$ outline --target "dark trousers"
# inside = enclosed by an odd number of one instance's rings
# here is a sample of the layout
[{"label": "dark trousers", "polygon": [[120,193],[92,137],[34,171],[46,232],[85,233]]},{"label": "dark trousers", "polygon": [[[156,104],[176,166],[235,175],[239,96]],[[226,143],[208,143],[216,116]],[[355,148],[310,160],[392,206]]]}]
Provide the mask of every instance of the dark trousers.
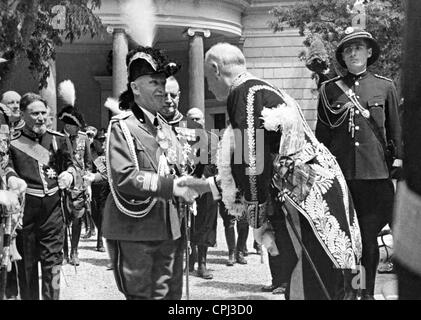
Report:
[{"label": "dark trousers", "polygon": [[391,180],[386,179],[384,180],[349,180],[347,181],[353,200],[356,211],[361,233],[362,241],[362,256],[361,263],[364,268],[366,283],[364,294],[374,295],[375,281],[377,269],[379,261],[379,251],[377,239],[378,234],[388,222],[391,226],[392,221],[394,197],[394,188]]},{"label": "dark trousers", "polygon": [[168,299],[169,287],[170,281],[173,275],[173,268],[177,244],[177,240],[153,241],[120,241],[107,239],[107,246],[113,268],[115,279],[119,290],[125,295],[128,300],[153,300]]},{"label": "dark trousers", "polygon": [[62,261],[62,254],[64,239],[64,221],[60,203],[60,198],[58,192],[52,196],[48,196],[40,198],[29,195],[26,195],[22,230],[18,230],[17,241],[17,248],[23,259],[18,262],[18,277],[21,296],[22,300],[39,300],[38,270],[38,261],[41,261],[42,281],[42,298],[45,300],[58,300],[60,289],[60,273]]},{"label": "dark trousers", "polygon": [[103,183],[92,184],[92,205],[91,203],[92,211],[92,217],[96,227],[98,231],[97,238],[97,248],[103,247],[102,236],[102,225],[103,213],[107,197],[110,191],[109,187],[108,182]]},{"label": "dark trousers", "polygon": [[[236,250],[238,252],[244,252],[246,248],[247,240],[249,232],[249,226],[247,220],[243,217],[238,219],[234,216],[229,214],[222,201],[219,201],[219,211],[220,215],[223,220],[225,231],[227,244],[229,252],[232,253]],[[235,241],[235,226],[237,226],[237,241]]]},{"label": "dark trousers", "polygon": [[297,262],[297,258],[292,241],[287,230],[285,216],[277,212],[275,216],[270,217],[270,221],[275,233],[275,242],[279,252],[279,255],[275,256],[271,256],[270,253],[268,257],[269,262],[269,266],[272,278],[272,285],[278,287],[285,283],[289,284],[293,270]]},{"label": "dark trousers", "polygon": [[18,297],[18,290],[17,273],[16,264],[14,261],[12,264],[12,268],[10,272],[8,272],[7,277],[6,296],[8,299]]},{"label": "dark trousers", "polygon": [[68,255],[68,240],[69,234],[70,232],[71,242],[71,254],[77,252],[78,246],[80,240],[82,224],[82,217],[80,218],[73,217],[73,218],[70,223],[72,227],[66,226],[65,235],[64,245],[63,249],[65,257],[69,256]]},{"label": "dark trousers", "polygon": [[398,284],[399,300],[421,300],[421,275],[413,272],[399,262],[395,260],[394,262],[394,266],[397,273],[398,279]]},{"label": "dark trousers", "polygon": [[167,300],[181,300],[182,296],[183,286],[183,266],[186,243],[184,233],[181,239],[176,240],[176,248],[173,267],[173,274],[170,280],[169,285],[169,292],[167,296]]}]

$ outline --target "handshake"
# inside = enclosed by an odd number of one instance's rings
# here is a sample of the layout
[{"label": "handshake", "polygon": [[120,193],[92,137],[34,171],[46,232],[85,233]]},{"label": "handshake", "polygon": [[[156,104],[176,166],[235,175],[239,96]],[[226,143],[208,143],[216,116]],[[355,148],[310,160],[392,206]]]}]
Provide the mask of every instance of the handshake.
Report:
[{"label": "handshake", "polygon": [[181,197],[188,202],[192,202],[198,197],[207,192],[211,192],[211,190],[208,180],[191,177],[182,177],[174,180],[173,191],[174,196]]}]

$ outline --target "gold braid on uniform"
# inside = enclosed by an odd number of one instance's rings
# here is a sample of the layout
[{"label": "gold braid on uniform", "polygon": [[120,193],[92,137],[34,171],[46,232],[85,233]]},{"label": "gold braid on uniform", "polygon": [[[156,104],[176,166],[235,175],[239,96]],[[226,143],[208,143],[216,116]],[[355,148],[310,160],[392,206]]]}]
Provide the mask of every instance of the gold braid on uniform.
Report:
[{"label": "gold braid on uniform", "polygon": [[[132,205],[138,205],[145,204],[149,202],[149,205],[144,209],[139,211],[135,211],[127,209],[120,201],[117,195],[117,192],[114,187],[111,173],[110,154],[109,150],[110,144],[111,128],[113,123],[111,122],[108,129],[107,138],[107,143],[106,152],[107,150],[106,162],[107,174],[109,182],[110,190],[115,201],[116,206],[120,211],[129,216],[135,218],[142,218],[146,216],[150,211],[158,200],[155,198],[151,200],[151,197],[149,197],[144,201],[140,201],[126,202]],[[119,122],[126,141],[128,144],[129,149],[131,158],[137,170],[139,171],[139,166],[136,155],[132,137],[126,124],[123,119],[119,121]]]},{"label": "gold braid on uniform", "polygon": [[[342,125],[350,112],[352,112],[353,106],[352,102],[348,102],[341,106],[336,108],[331,105],[328,100],[325,89],[326,83],[322,83],[320,90],[320,97],[322,101],[323,110],[326,117],[327,122],[323,120],[319,113],[318,118],[322,123],[330,128],[336,128]],[[339,117],[335,122],[331,121],[330,116],[332,114]]]}]

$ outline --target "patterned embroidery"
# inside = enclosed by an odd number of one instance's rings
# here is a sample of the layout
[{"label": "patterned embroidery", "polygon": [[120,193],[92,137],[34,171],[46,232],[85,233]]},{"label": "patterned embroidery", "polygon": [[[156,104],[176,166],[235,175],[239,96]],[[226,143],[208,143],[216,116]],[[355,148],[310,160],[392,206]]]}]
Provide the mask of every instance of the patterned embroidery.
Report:
[{"label": "patterned embroidery", "polygon": [[[293,196],[291,190],[281,190],[281,198],[284,196],[294,202],[293,205],[306,217],[320,242],[331,259],[337,267],[342,269],[355,268],[361,256],[361,244],[360,232],[356,217],[355,211],[350,212],[349,207],[349,199],[347,186],[341,170],[335,159],[330,153],[325,146],[319,143],[305,121],[304,117],[297,103],[291,98],[282,92],[275,89],[270,86],[260,85],[252,88],[254,92],[261,89],[269,90],[276,93],[282,97],[289,107],[298,109],[299,115],[298,121],[304,122],[304,130],[306,142],[298,153],[289,156],[294,160],[296,166],[312,161],[308,164],[315,175],[315,180],[306,198],[302,201]],[[349,237],[345,231],[347,230],[342,230],[336,218],[331,214],[329,206],[325,200],[325,196],[333,187],[336,182],[339,185],[344,209],[349,228]]]},{"label": "patterned embroidery", "polygon": [[[280,198],[285,197],[308,220],[317,238],[336,267],[344,269],[355,269],[357,263],[361,257],[361,240],[360,231],[354,210],[350,213],[348,190],[345,179],[338,164],[326,147],[318,142],[306,121],[297,102],[279,89],[273,87],[269,84],[256,85],[250,88],[247,97],[247,128],[249,148],[250,182],[251,194],[257,196],[256,181],[256,169],[254,107],[254,96],[260,90],[267,90],[279,95],[290,108],[297,108],[298,114],[297,122],[302,120],[305,140],[305,144],[299,152],[289,156],[293,159],[296,164],[305,164],[311,160],[310,168],[315,172],[315,181],[306,198],[302,201],[292,198],[291,190],[286,189],[280,191]],[[333,188],[336,182],[339,186],[340,194],[348,225],[348,230],[343,230],[335,216],[331,214],[329,206],[325,199],[326,194]],[[233,86],[232,90],[246,81],[255,78],[248,73],[240,75]],[[349,230],[349,236],[345,232]]]}]

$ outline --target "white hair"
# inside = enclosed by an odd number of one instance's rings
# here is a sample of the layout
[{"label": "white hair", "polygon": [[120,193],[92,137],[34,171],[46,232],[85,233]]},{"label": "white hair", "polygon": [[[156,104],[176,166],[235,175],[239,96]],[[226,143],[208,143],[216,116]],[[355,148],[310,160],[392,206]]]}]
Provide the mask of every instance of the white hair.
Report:
[{"label": "white hair", "polygon": [[231,69],[237,67],[241,67],[246,68],[246,60],[241,50],[236,46],[227,43],[221,42],[223,43],[218,43],[213,46],[206,52],[205,59],[207,63],[215,62],[222,73],[230,73]]},{"label": "white hair", "polygon": [[15,98],[16,96],[19,100],[21,99],[21,95],[15,91],[9,90],[11,91],[7,91],[2,94],[1,99],[1,103],[5,103],[6,98],[11,98],[9,97]]},{"label": "white hair", "polygon": [[177,84],[178,88],[178,90],[180,90],[180,86],[178,80],[172,75],[170,76],[166,79],[167,83],[173,81],[171,82],[175,82]]},{"label": "white hair", "polygon": [[192,117],[197,118],[203,119],[204,118],[204,114],[203,113],[199,108],[194,107],[190,109],[189,109],[186,115],[187,117],[192,118]]}]

